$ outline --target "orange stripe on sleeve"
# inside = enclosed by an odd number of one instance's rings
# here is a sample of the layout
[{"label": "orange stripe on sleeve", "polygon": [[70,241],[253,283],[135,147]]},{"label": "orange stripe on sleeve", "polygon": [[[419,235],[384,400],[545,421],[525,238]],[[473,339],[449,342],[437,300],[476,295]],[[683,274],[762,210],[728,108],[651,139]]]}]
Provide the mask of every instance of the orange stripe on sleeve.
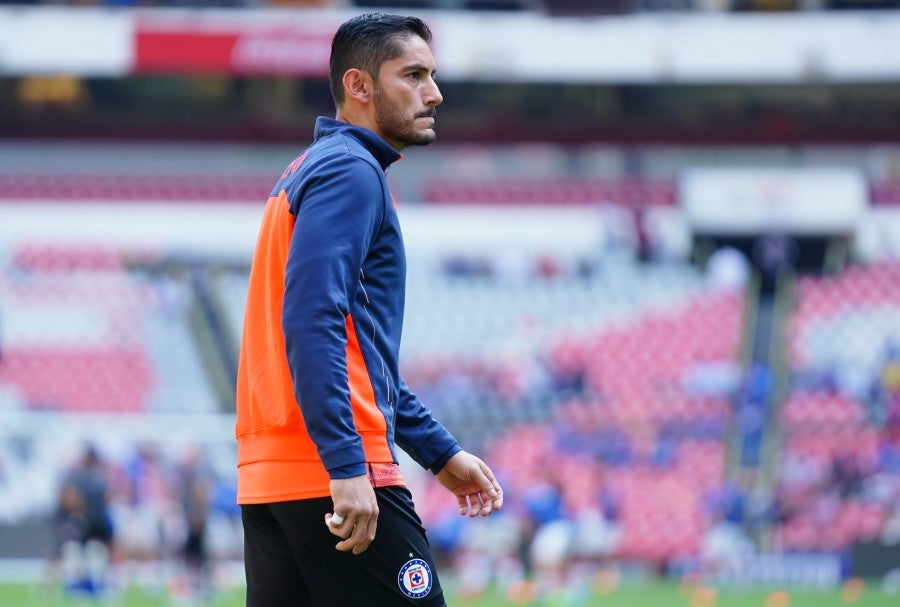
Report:
[{"label": "orange stripe on sleeve", "polygon": [[374,390],[365,360],[364,360],[352,317],[348,314],[345,321],[347,337],[346,353],[351,406],[355,425],[362,438],[367,462],[392,462],[393,458],[387,440],[387,423],[382,412],[378,407]]}]

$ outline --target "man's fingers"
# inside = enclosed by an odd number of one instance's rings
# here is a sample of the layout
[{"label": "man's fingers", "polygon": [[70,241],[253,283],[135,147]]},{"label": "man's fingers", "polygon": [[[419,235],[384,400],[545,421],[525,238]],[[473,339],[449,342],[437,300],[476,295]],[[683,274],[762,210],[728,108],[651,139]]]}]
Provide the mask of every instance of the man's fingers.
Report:
[{"label": "man's fingers", "polygon": [[470,517],[475,517],[482,513],[482,512],[485,507],[490,508],[482,498],[482,493],[478,492],[470,496],[469,501],[470,505],[469,514]]},{"label": "man's fingers", "polygon": [[326,525],[331,534],[345,540],[350,536],[352,529],[352,524],[346,521],[339,525],[334,523],[332,515],[326,515]]},{"label": "man's fingers", "polygon": [[[329,526],[332,533],[344,539],[336,544],[336,549],[343,551],[351,551],[356,555],[360,554],[365,551],[374,539],[377,525],[377,515],[369,518],[364,522],[356,522],[354,525],[348,518],[340,527]],[[353,526],[348,529],[351,524]]]},{"label": "man's fingers", "polygon": [[458,497],[458,502],[461,515],[466,515],[470,517],[475,517],[479,515],[485,506],[484,501],[480,492],[475,492],[463,495]]},{"label": "man's fingers", "polygon": [[483,487],[487,499],[483,500],[486,506],[489,505],[490,507],[487,512],[483,512],[483,514],[489,514],[491,510],[498,510],[502,507],[503,501],[503,492],[501,487],[491,469],[481,461],[479,468],[485,480]]},{"label": "man's fingers", "polygon": [[461,515],[467,514],[469,506],[467,497],[465,495],[457,496],[458,506],[460,514]]},{"label": "man's fingers", "polygon": [[502,487],[497,484],[497,492],[495,496],[493,496],[492,505],[493,510],[500,510],[503,505],[504,499]]},{"label": "man's fingers", "polygon": [[345,526],[345,519],[340,514],[325,514],[325,523],[329,530],[332,534],[341,538],[347,538],[352,530],[352,526],[348,524]]},{"label": "man's fingers", "polygon": [[460,515],[468,515],[469,517],[486,516],[497,510],[501,510],[503,503],[503,498],[502,489],[492,496],[484,492],[477,492],[457,496],[458,504]]},{"label": "man's fingers", "polygon": [[339,514],[336,513],[332,514],[325,514],[325,520],[326,526],[328,526],[332,531],[341,526],[345,522],[345,518]]},{"label": "man's fingers", "polygon": [[489,497],[494,498],[497,496],[500,489],[499,484],[496,480],[492,472],[488,466],[479,460],[478,465],[475,470],[475,479],[474,479],[479,486]]},{"label": "man's fingers", "polygon": [[[364,538],[353,550],[353,554],[358,555],[365,551],[374,539],[377,525],[377,518],[373,517],[369,519],[368,523],[362,533]],[[356,527],[359,528],[363,526],[359,525]]]}]

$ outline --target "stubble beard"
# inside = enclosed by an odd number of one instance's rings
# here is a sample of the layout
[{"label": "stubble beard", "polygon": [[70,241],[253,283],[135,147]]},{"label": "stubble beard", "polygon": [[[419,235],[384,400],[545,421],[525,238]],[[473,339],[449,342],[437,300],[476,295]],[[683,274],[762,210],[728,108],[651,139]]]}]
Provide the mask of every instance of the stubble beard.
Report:
[{"label": "stubble beard", "polygon": [[[437,138],[433,130],[425,131],[416,131],[414,124],[416,119],[424,114],[418,114],[410,119],[406,116],[389,100],[380,87],[376,87],[374,95],[375,115],[376,122],[384,135],[389,139],[403,146],[422,146],[429,145]],[[436,112],[433,108],[426,115],[434,116]]]}]

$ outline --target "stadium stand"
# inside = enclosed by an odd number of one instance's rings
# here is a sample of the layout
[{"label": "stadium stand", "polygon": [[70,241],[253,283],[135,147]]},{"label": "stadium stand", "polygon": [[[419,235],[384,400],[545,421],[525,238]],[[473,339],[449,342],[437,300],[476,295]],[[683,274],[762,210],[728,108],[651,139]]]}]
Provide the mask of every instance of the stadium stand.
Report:
[{"label": "stadium stand", "polygon": [[[558,499],[565,505],[558,516],[573,520],[595,504],[602,487],[615,495],[621,536],[615,556],[664,564],[696,553],[708,521],[702,499],[720,486],[726,462],[725,436],[730,420],[730,394],[736,389],[736,369],[742,335],[742,295],[709,286],[704,275],[686,264],[637,265],[635,261],[603,262],[588,276],[568,267],[549,277],[541,275],[538,262],[514,281],[476,265],[473,274],[429,272],[430,280],[411,278],[410,307],[415,310],[406,331],[408,380],[467,443],[482,444],[507,485],[514,506],[532,491],[547,469],[568,479]],[[665,500],[645,499],[652,486],[669,496]],[[440,508],[430,504],[424,507],[429,512]]]},{"label": "stadium stand", "polygon": [[654,205],[671,205],[675,203],[674,183],[667,181],[657,181],[634,179],[611,180],[562,178],[558,179],[496,178],[486,180],[468,179],[432,179],[426,186],[423,199],[427,203],[488,204],[536,204],[540,205],[615,204],[629,207]]},{"label": "stadium stand", "polygon": [[[190,327],[191,291],[176,279],[164,275],[153,280],[127,269],[127,263],[138,263],[139,255],[128,258],[124,252],[101,246],[25,245],[9,253],[8,262],[0,278],[0,292],[3,296],[3,357],[0,366],[0,382],[17,391],[27,408],[38,410],[133,412],[184,410],[214,410],[216,406],[209,388],[204,385],[204,375]],[[152,252],[143,257],[145,264],[154,258]]]},{"label": "stadium stand", "polygon": [[223,202],[245,201],[257,197],[271,187],[271,179],[267,176],[252,175],[190,174],[167,173],[133,174],[112,173],[106,174],[93,172],[85,174],[12,174],[0,175],[0,188],[4,193],[4,197],[22,200],[81,200],[123,202],[132,201],[187,201],[198,200]]},{"label": "stadium stand", "polygon": [[796,287],[796,302],[788,326],[790,376],[789,391],[779,413],[782,446],[778,480],[776,541],[781,549],[799,551],[847,551],[854,543],[878,541],[887,520],[894,514],[895,497],[900,487],[896,466],[897,385],[893,370],[897,363],[898,323],[900,266],[892,261],[852,267],[835,277],[802,277]]},{"label": "stadium stand", "polygon": [[[407,324],[403,344],[406,380],[462,440],[491,459],[510,491],[509,510],[501,526],[524,530],[536,553],[516,561],[523,570],[573,563],[640,562],[659,570],[715,570],[760,545],[784,552],[843,551],[880,536],[894,514],[888,499],[897,488],[894,420],[884,367],[892,338],[897,339],[897,265],[889,262],[855,265],[832,277],[800,276],[785,333],[792,383],[765,439],[781,436],[775,467],[748,476],[736,447],[747,413],[737,406],[755,381],[747,366],[754,293],[743,272],[694,264],[688,255],[654,241],[654,235],[679,232],[677,190],[670,179],[609,178],[571,181],[567,190],[553,171],[543,180],[429,178],[411,163],[412,178],[398,187],[412,201],[408,219],[425,210],[460,213],[460,235],[443,242],[411,233]],[[58,412],[79,415],[200,415],[228,411],[236,345],[241,325],[248,267],[232,252],[217,256],[213,237],[201,253],[169,248],[53,243],[34,237],[3,252],[0,379],[7,411]],[[221,216],[220,202],[237,211],[264,190],[261,173],[233,177],[236,192],[222,200],[210,182],[165,168],[185,188],[155,187],[152,179],[118,179],[118,168],[76,190],[83,204],[144,204],[163,210],[188,201]],[[520,249],[483,246],[491,231],[466,224],[464,209],[487,218],[497,210],[544,209],[577,209],[603,226],[592,238],[557,239],[552,248],[535,241]],[[448,504],[427,480],[416,480],[424,517],[442,553],[459,563],[481,542],[449,523]],[[53,480],[75,448],[75,438],[61,445],[34,443],[32,455],[4,455],[14,475],[39,473]],[[11,522],[49,512],[55,498],[52,480],[40,485],[13,483],[8,489],[30,505],[3,513]],[[232,473],[219,470],[219,555],[234,555],[238,539],[228,501]],[[4,199],[45,201],[9,172]],[[124,537],[132,554],[161,554],[163,544],[149,537]],[[104,445],[114,469],[126,466],[134,451],[116,442]],[[140,445],[158,445],[162,470],[175,464],[166,439],[148,439],[142,431]],[[893,207],[892,188],[880,182],[869,189],[881,209]],[[137,510],[121,507],[120,520],[153,515],[155,497]],[[203,433],[206,448],[228,452],[229,430],[215,438]],[[450,162],[466,163],[478,153],[450,151]],[[50,197],[63,198],[75,191],[49,188]],[[640,237],[641,220],[660,224]],[[825,521],[833,524],[829,534],[814,533]],[[643,246],[670,254],[642,256]],[[26,170],[24,184],[41,181]],[[876,401],[869,389],[883,385]]]}]

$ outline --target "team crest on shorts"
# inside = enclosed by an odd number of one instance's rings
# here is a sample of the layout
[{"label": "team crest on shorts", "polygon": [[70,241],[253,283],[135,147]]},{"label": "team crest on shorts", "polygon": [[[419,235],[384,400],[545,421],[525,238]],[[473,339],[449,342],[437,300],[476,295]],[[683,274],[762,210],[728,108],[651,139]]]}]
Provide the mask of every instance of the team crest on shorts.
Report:
[{"label": "team crest on shorts", "polygon": [[398,583],[402,592],[409,597],[416,599],[423,598],[430,592],[432,585],[432,575],[428,565],[423,559],[412,559],[405,563],[401,569],[398,578]]}]

